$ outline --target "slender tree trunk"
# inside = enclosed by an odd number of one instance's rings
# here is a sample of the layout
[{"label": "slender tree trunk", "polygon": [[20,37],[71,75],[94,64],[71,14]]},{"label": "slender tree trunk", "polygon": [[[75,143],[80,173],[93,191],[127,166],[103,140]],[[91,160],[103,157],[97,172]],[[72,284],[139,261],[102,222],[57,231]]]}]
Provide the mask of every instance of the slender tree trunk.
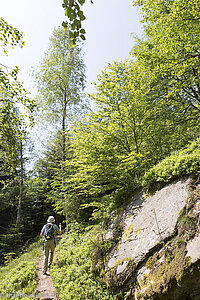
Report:
[{"label": "slender tree trunk", "polygon": [[66,115],[67,103],[66,94],[66,90],[65,88],[64,97],[64,104],[63,109],[62,124],[62,163],[64,163],[66,156],[65,150],[66,142]]},{"label": "slender tree trunk", "polygon": [[24,179],[23,164],[23,144],[21,139],[20,144],[20,185],[19,198],[17,212],[16,226],[19,227],[21,220],[21,211],[23,196],[23,183]]},{"label": "slender tree trunk", "polygon": [[[65,190],[64,173],[64,165],[66,158],[66,117],[67,103],[67,99],[66,90],[65,88],[64,97],[64,105],[63,109],[62,124],[62,190],[65,198]],[[68,233],[68,216],[66,204],[65,202],[65,206],[66,224],[66,229]],[[66,200],[65,201],[66,203]]]}]

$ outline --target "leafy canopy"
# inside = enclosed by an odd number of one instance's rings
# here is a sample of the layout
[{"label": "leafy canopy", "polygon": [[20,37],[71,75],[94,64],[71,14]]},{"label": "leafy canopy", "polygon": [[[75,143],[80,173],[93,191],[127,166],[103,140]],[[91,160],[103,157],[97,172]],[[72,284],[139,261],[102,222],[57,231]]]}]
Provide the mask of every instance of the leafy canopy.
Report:
[{"label": "leafy canopy", "polygon": [[144,39],[138,39],[137,45],[133,47],[133,54],[144,67],[146,71],[151,73],[151,79],[149,85],[158,77],[168,79],[168,89],[165,96],[166,100],[173,99],[174,103],[182,102],[185,109],[195,109],[199,114],[200,95],[199,66],[200,58],[199,54],[200,38],[199,18],[200,4],[198,0],[183,0],[169,1],[159,0],[155,1],[147,0],[137,0],[133,2],[140,7],[142,14],[142,18],[144,33]]},{"label": "leafy canopy", "polygon": [[73,113],[77,110],[79,105],[83,104],[84,98],[82,93],[85,83],[85,66],[82,58],[81,49],[81,44],[77,43],[75,47],[71,48],[70,43],[69,32],[59,27],[54,30],[50,40],[49,48],[45,54],[38,69],[34,71],[34,75],[36,86],[38,91],[37,100],[47,118],[45,118],[51,122],[58,122],[62,123],[62,119],[67,116],[67,123],[73,118]]}]

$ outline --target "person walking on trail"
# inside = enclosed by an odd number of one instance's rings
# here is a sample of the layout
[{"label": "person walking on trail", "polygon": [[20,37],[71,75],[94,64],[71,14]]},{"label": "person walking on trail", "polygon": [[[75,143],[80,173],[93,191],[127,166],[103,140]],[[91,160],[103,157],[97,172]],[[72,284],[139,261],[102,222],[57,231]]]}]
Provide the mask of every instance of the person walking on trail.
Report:
[{"label": "person walking on trail", "polygon": [[[61,234],[61,224],[59,229],[55,223],[55,219],[53,216],[49,216],[47,220],[47,224],[44,225],[41,231],[40,236],[43,236],[44,238],[43,242],[44,258],[42,271],[43,275],[47,275],[47,268],[51,269],[50,268],[51,264],[53,260],[54,251],[56,246],[56,240],[55,238],[57,234]],[[50,256],[49,258],[49,254],[50,252]]]}]

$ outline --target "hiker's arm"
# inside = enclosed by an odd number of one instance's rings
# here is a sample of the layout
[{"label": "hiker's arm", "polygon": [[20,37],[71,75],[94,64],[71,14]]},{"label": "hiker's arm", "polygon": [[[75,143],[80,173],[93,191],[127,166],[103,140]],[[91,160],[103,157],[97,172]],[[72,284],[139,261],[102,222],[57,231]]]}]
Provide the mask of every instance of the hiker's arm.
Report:
[{"label": "hiker's arm", "polygon": [[58,234],[60,235],[62,233],[61,226],[61,222],[59,225]]},{"label": "hiker's arm", "polygon": [[60,228],[58,228],[57,233],[58,234],[60,235],[62,232]]},{"label": "hiker's arm", "polygon": [[61,225],[59,223],[59,228],[56,224],[56,234],[60,234],[59,235],[63,232],[61,232]]}]

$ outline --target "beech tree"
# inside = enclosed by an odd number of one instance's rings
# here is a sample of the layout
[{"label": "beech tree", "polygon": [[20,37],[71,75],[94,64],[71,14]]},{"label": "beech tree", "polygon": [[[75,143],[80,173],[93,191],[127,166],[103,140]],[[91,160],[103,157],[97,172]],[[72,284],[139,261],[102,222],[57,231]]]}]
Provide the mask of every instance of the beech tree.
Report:
[{"label": "beech tree", "polygon": [[169,102],[170,106],[172,101],[174,105],[182,103],[182,114],[186,111],[196,111],[196,117],[193,113],[193,119],[198,121],[200,109],[200,86],[199,71],[200,55],[199,51],[200,43],[200,29],[199,24],[200,12],[200,3],[196,0],[184,0],[168,1],[160,0],[156,1],[148,0],[136,0],[133,2],[141,8],[144,34],[142,39],[139,39],[133,49],[133,54],[144,67],[144,77],[147,72],[151,74],[149,77],[149,89],[153,81],[157,78],[164,79],[168,79],[168,88],[165,95],[165,100]]},{"label": "beech tree", "polygon": [[[82,121],[77,126],[74,130],[72,146],[74,150],[73,159],[65,161],[67,166],[74,166],[74,170],[66,179],[69,195],[72,198],[82,200],[82,204],[98,206],[102,208],[103,203],[107,209],[110,205],[119,205],[123,199],[129,195],[141,185],[143,175],[148,169],[171,153],[172,150],[177,150],[186,145],[189,141],[198,137],[198,124],[192,121],[187,120],[190,116],[192,119],[195,114],[190,115],[185,111],[184,117],[180,112],[183,108],[181,103],[175,106],[172,102],[165,101],[165,96],[169,79],[156,78],[158,79],[151,82],[151,89],[144,90],[148,82],[148,75],[151,81],[151,73],[145,73],[147,77],[143,77],[143,69],[141,65],[133,61],[127,61],[123,62],[115,62],[107,66],[98,77],[98,82],[95,86],[97,92],[89,96],[96,104],[96,108],[95,112],[91,113]],[[62,205],[58,200],[57,206]]]}]

